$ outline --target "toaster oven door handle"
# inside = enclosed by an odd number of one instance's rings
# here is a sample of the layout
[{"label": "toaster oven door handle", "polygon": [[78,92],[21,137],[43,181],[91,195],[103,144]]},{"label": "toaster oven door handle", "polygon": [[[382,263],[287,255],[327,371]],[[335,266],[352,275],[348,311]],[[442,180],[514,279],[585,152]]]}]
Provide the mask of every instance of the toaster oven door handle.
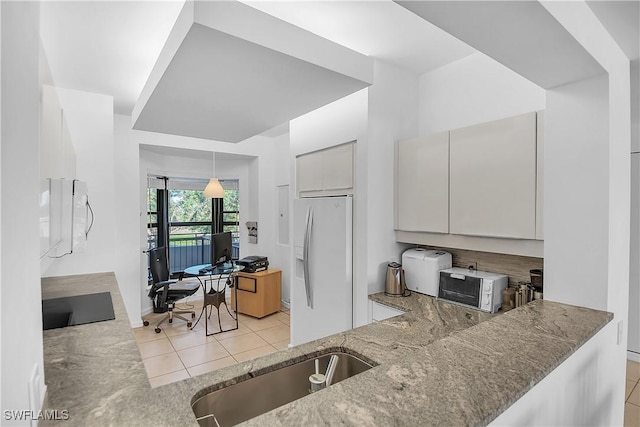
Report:
[{"label": "toaster oven door handle", "polygon": [[452,273],[450,275],[451,278],[461,280],[466,280],[466,276],[462,274]]},{"label": "toaster oven door handle", "polygon": [[304,279],[307,303],[308,307],[313,308],[313,303],[311,289],[311,284],[309,262],[309,251],[311,240],[311,235],[313,219],[313,212],[310,205],[307,210],[305,231],[303,249],[303,261]]}]

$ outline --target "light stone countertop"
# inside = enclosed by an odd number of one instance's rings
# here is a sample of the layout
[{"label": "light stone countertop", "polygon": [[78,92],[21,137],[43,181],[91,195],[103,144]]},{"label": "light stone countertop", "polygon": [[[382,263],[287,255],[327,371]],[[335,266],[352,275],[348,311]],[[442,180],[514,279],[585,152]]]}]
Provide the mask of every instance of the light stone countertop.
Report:
[{"label": "light stone countertop", "polygon": [[403,315],[361,327],[182,381],[151,390],[113,273],[43,279],[43,298],[98,292],[111,291],[116,320],[44,331],[45,381],[48,387],[48,409],[69,410],[70,420],[57,422],[41,421],[41,425],[88,426],[197,426],[190,404],[196,398],[222,387],[334,350],[351,353],[377,366],[365,372],[248,421],[246,425],[486,425],[524,394],[612,319],[611,313],[545,301],[537,301],[500,315],[493,315],[443,302],[418,294],[405,298],[394,298],[379,294],[371,295],[370,299],[406,311]]}]

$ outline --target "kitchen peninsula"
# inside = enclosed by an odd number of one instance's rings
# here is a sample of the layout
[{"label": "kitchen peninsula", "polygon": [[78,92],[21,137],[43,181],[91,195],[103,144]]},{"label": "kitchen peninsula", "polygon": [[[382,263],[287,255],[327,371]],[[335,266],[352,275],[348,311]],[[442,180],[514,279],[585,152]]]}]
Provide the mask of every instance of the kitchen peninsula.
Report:
[{"label": "kitchen peninsula", "polygon": [[[441,302],[422,295],[393,299],[380,294],[369,296],[374,300],[404,310],[405,314],[179,382],[151,389],[127,319],[114,274],[105,273],[43,280],[43,295],[56,295],[57,289],[67,294],[78,294],[109,290],[112,295],[116,320],[48,331],[44,332],[45,372],[48,389],[48,409],[69,410],[69,420],[61,421],[66,426],[102,425],[128,426],[165,425],[197,425],[191,407],[193,400],[213,390],[334,350],[352,353],[375,365],[372,369],[246,422],[247,425],[337,424],[356,425],[486,425],[523,395],[611,320],[610,313],[545,301],[537,301],[500,315],[492,315]],[[42,421],[40,425],[55,425],[55,421]]]}]

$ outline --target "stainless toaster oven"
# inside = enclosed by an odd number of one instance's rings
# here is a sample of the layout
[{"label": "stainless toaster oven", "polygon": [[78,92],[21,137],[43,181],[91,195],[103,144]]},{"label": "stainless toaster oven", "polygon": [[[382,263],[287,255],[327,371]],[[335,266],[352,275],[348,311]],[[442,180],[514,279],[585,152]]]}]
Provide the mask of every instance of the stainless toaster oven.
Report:
[{"label": "stainless toaster oven", "polygon": [[502,302],[502,291],[508,286],[508,279],[507,275],[460,268],[451,268],[440,271],[440,277],[438,295],[438,299],[463,305],[488,312],[493,313],[500,309]]}]

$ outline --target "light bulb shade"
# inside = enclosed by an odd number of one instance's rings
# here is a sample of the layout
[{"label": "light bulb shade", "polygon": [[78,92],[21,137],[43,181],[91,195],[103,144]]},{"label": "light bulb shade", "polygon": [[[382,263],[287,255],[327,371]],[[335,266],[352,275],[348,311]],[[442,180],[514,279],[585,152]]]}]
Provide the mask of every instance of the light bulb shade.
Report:
[{"label": "light bulb shade", "polygon": [[219,182],[217,178],[211,178],[204,190],[204,196],[208,198],[224,198],[224,190]]}]

